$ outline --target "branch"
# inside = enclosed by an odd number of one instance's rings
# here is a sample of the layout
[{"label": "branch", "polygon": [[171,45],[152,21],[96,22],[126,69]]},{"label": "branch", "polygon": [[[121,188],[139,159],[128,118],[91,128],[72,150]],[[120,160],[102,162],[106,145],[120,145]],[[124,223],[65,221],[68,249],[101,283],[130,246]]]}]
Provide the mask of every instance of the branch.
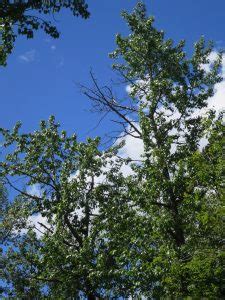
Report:
[{"label": "branch", "polygon": [[170,210],[171,206],[169,204],[161,203],[162,202],[158,202],[154,201],[156,202],[151,202],[151,204],[163,207],[169,208]]},{"label": "branch", "polygon": [[37,277],[34,276],[29,278],[32,279],[42,281],[51,282],[62,283],[62,281],[58,279],[54,278],[50,279]]},{"label": "branch", "polygon": [[[55,190],[57,190],[55,186],[50,183],[48,183],[42,180],[41,179],[34,176],[24,171],[20,170],[16,168],[15,169],[17,172],[22,174],[26,176],[31,178],[32,179],[36,180],[45,185],[49,186]],[[44,172],[46,172],[45,170]]]},{"label": "branch", "polygon": [[47,227],[47,226],[40,222],[38,222],[39,225],[45,228],[45,229],[53,234],[55,232],[53,230]]},{"label": "branch", "polygon": [[[54,231],[48,227],[44,224],[40,222],[38,222],[39,225],[43,227],[48,231],[53,234],[54,234]],[[77,250],[78,250],[77,246],[73,244],[70,243],[64,239],[63,238],[63,242],[68,246],[71,246],[77,248]]]},{"label": "branch", "polygon": [[113,97],[111,90],[107,87],[106,87],[108,91],[109,91],[111,95],[111,100],[107,99],[107,97],[102,91],[98,85],[97,81],[94,77],[93,73],[91,71],[90,74],[93,82],[96,89],[96,91],[88,89],[87,87],[84,87],[85,90],[84,93],[88,98],[101,104],[105,107],[107,107],[127,123],[130,127],[134,129],[135,133],[136,131],[141,138],[142,134],[140,130],[134,125],[132,121],[127,118],[124,113],[121,112],[120,109],[125,110],[129,110],[133,112],[137,112],[137,110],[118,104]]},{"label": "branch", "polygon": [[42,200],[44,199],[37,196],[29,194],[19,189],[13,185],[7,177],[5,177],[6,180],[10,187],[11,187],[18,192],[23,195],[29,198],[36,200]]},{"label": "branch", "polygon": [[64,220],[69,229],[71,233],[77,241],[78,242],[80,247],[82,247],[83,243],[82,239],[73,227],[67,215],[65,215],[64,218]]}]

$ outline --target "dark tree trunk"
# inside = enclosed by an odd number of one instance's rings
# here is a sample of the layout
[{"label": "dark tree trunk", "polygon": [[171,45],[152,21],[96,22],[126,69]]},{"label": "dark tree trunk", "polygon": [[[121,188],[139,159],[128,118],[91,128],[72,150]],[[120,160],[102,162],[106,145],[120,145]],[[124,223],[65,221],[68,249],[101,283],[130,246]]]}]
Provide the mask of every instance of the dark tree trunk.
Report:
[{"label": "dark tree trunk", "polygon": [[91,294],[88,294],[87,299],[90,300],[96,300],[96,299],[95,295]]}]

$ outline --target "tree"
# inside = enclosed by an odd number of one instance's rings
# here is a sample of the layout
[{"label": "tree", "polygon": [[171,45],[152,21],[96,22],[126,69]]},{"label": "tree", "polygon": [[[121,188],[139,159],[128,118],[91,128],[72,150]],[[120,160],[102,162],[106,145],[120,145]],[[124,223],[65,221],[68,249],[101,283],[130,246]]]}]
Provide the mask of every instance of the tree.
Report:
[{"label": "tree", "polygon": [[[11,242],[3,256],[3,275],[10,285],[7,296],[23,298],[59,297],[66,298],[84,295],[89,299],[100,297],[139,297],[143,295],[150,299],[158,299],[162,297],[183,298],[187,297],[216,299],[223,298],[224,290],[223,204],[224,196],[223,176],[224,164],[222,156],[224,146],[223,125],[223,114],[207,109],[208,99],[214,95],[214,85],[222,80],[220,73],[222,53],[206,68],[213,45],[206,46],[203,39],[196,43],[193,55],[189,57],[184,51],[184,41],[176,45],[153,26],[153,18],[147,17],[144,5],[139,3],[132,14],[123,13],[132,33],[127,37],[117,36],[117,48],[110,56],[118,61],[112,66],[129,87],[129,99],[120,101],[109,87],[101,88],[92,74],[93,88],[83,88],[85,93],[91,99],[95,109],[104,113],[112,112],[117,117],[116,122],[122,125],[123,134],[143,141],[144,146],[142,159],[137,161],[118,157],[117,147],[104,151],[99,151],[99,139],[88,139],[86,143],[79,143],[75,137],[59,131],[59,126],[52,116],[48,122],[41,121],[40,130],[27,134],[20,133],[18,123],[12,132],[1,128],[6,156],[0,163],[0,174],[8,185],[18,191],[18,196],[4,214],[5,226],[12,220],[13,228]],[[121,172],[122,163],[130,164],[133,172],[127,177]],[[203,138],[208,140],[206,146],[200,147]],[[18,183],[18,179],[24,179],[24,185]],[[35,192],[29,188],[39,186]]]},{"label": "tree", "polygon": [[45,20],[43,16],[48,15],[54,14],[59,12],[65,8],[71,10],[74,16],[80,16],[85,19],[89,17],[88,7],[84,0],[52,1],[31,0],[25,1],[1,1],[0,6],[0,65],[6,65],[7,57],[12,51],[16,37],[19,35],[24,35],[28,38],[33,38],[34,32],[39,29],[42,29],[49,35],[53,38],[59,38],[59,33],[55,25],[53,25],[49,20]]},{"label": "tree", "polygon": [[[92,74],[93,88],[83,88],[84,93],[91,99],[95,110],[106,113],[112,112],[117,117],[116,122],[122,125],[124,133],[143,140],[144,144],[143,162],[135,170],[136,174],[132,179],[126,191],[127,199],[132,199],[135,210],[148,219],[149,227],[144,229],[139,222],[132,221],[137,225],[133,230],[139,233],[139,237],[128,247],[122,247],[115,243],[119,261],[129,256],[129,267],[125,276],[123,268],[120,276],[137,278],[127,284],[127,295],[130,295],[130,290],[137,294],[141,292],[148,297],[158,298],[163,296],[186,297],[201,297],[220,298],[224,293],[224,273],[221,267],[224,257],[222,242],[222,200],[224,196],[221,166],[222,145],[224,141],[222,134],[222,112],[218,117],[213,111],[203,114],[209,98],[213,96],[215,84],[222,80],[220,72],[222,53],[219,53],[216,61],[209,63],[209,56],[213,49],[212,42],[206,46],[203,37],[195,44],[193,56],[189,57],[184,50],[184,40],[175,45],[171,39],[166,40],[163,31],[158,31],[153,25],[154,19],[147,17],[144,4],[139,2],[133,13],[122,13],[131,31],[128,37],[116,36],[117,49],[109,56],[118,61],[112,67],[122,78],[123,82],[129,86],[129,97],[128,101],[118,99],[111,88],[99,86]],[[114,223],[114,229],[108,217],[108,225],[113,233],[111,237],[114,242],[117,237],[118,224]],[[199,148],[202,138],[208,135],[209,144],[201,151]],[[209,71],[203,66],[210,63]],[[119,216],[122,210],[118,207]]]},{"label": "tree", "polygon": [[[114,150],[102,152],[98,150],[99,139],[92,140],[88,138],[87,143],[79,143],[75,135],[68,137],[65,131],[59,132],[59,126],[52,116],[48,122],[42,121],[39,129],[33,133],[25,134],[19,132],[20,124],[16,125],[13,131],[1,129],[4,140],[4,145],[8,151],[6,158],[0,164],[0,170],[6,184],[18,192],[18,196],[11,204],[4,216],[5,221],[2,225],[6,228],[13,219],[13,230],[10,242],[5,244],[6,250],[4,254],[3,275],[10,289],[4,291],[8,297],[22,297],[39,298],[46,294],[50,297],[75,297],[81,293],[85,294],[90,299],[95,299],[96,296],[104,294],[107,290],[102,290],[102,279],[101,266],[105,260],[114,262],[112,257],[104,249],[104,230],[101,225],[102,213],[102,207],[107,207],[108,196],[106,187],[111,184],[106,175],[111,173],[108,168],[115,172],[119,166],[115,161],[110,163]],[[98,176],[105,177],[104,183],[99,182]],[[15,184],[13,178],[23,181],[19,184]],[[31,187],[39,187],[34,193]],[[102,170],[108,165],[107,172]]]}]

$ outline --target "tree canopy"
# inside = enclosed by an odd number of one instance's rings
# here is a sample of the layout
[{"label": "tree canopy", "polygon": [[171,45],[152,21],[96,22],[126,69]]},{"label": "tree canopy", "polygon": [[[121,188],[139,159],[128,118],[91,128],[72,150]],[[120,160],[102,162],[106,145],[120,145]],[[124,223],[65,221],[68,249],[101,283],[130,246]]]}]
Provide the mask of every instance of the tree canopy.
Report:
[{"label": "tree canopy", "polygon": [[[86,297],[90,299],[102,298],[137,297],[145,296],[149,299],[159,299],[163,297],[183,298],[190,297],[196,298],[221,299],[225,293],[224,278],[224,190],[223,177],[224,169],[223,150],[224,146],[223,123],[223,113],[207,108],[209,99],[214,95],[215,85],[221,81],[221,63],[223,52],[212,63],[208,60],[213,48],[212,44],[206,44],[202,37],[195,45],[192,56],[186,55],[184,40],[177,44],[170,39],[166,39],[163,32],[154,28],[154,19],[147,16],[144,4],[140,2],[131,14],[124,12],[123,16],[130,28],[130,34],[126,37],[116,35],[117,49],[110,55],[115,61],[113,68],[129,88],[129,99],[118,99],[111,88],[100,86],[92,74],[93,88],[83,87],[83,91],[89,97],[96,111],[114,114],[124,136],[142,140],[144,145],[141,159],[137,160],[119,155],[123,143],[102,150],[99,138],[79,142],[76,135],[69,136],[60,129],[53,116],[47,121],[41,121],[39,129],[32,133],[22,133],[19,122],[13,130],[1,129],[6,155],[0,163],[0,174],[5,184],[18,192],[15,200],[7,205],[2,218],[2,228],[10,228],[10,234],[4,241],[4,249],[1,260],[3,281],[2,294],[12,298],[71,298]],[[128,164],[132,170],[129,174],[123,174],[123,164]],[[209,68],[203,68],[209,63]]]},{"label": "tree canopy", "polygon": [[7,57],[13,50],[15,40],[18,35],[25,35],[28,39],[33,38],[35,30],[41,29],[53,38],[59,38],[59,33],[56,26],[45,17],[59,13],[63,9],[69,9],[74,16],[80,16],[85,19],[89,17],[88,7],[84,0],[75,0],[51,1],[33,0],[11,1],[5,0],[0,2],[0,65],[6,65]]}]

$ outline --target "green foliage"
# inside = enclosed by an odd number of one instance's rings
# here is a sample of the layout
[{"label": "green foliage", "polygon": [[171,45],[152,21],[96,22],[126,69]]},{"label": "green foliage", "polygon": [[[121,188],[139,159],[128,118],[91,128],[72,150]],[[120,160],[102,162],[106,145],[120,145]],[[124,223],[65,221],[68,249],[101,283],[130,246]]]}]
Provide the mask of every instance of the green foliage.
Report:
[{"label": "green foliage", "polygon": [[[4,292],[7,296],[38,298],[44,297],[65,299],[83,294],[92,300],[98,297],[135,297],[145,296],[149,299],[172,298],[193,298],[222,299],[225,292],[224,275],[224,162],[223,158],[224,138],[223,112],[207,111],[207,100],[214,95],[214,86],[221,81],[220,72],[222,52],[207,71],[202,66],[210,62],[208,58],[213,49],[213,44],[206,45],[202,38],[196,43],[192,57],[186,55],[183,41],[176,45],[153,26],[153,18],[148,18],[143,4],[139,3],[132,14],[122,13],[132,31],[128,37],[117,36],[117,48],[110,56],[119,61],[112,66],[130,86],[130,99],[126,103],[115,98],[108,88],[100,89],[93,77],[95,89],[86,93],[102,111],[111,111],[119,117],[126,133],[141,139],[145,145],[141,162],[131,164],[133,173],[126,177],[121,171],[122,164],[132,161],[118,158],[116,147],[103,152],[99,150],[99,139],[89,139],[84,143],[78,142],[76,136],[68,136],[65,131],[59,131],[59,126],[52,117],[46,122],[42,120],[39,130],[28,134],[20,133],[20,123],[12,131],[1,129],[7,154],[4,160],[0,162],[0,174],[6,183],[18,192],[17,198],[4,209],[2,226],[11,230],[5,242],[6,249],[2,255],[3,275],[9,286]],[[207,146],[200,147],[203,138],[208,140]],[[131,119],[138,120],[140,128],[132,123]],[[23,179],[23,185],[13,183],[19,179]],[[39,189],[34,193],[30,188],[35,186]],[[28,222],[36,217],[37,223]]]},{"label": "green foliage", "polygon": [[[1,163],[1,174],[9,185],[19,192],[20,197],[10,205],[7,220],[12,216],[19,221],[15,224],[13,233],[14,237],[4,259],[11,262],[5,265],[5,277],[8,282],[13,284],[14,290],[10,292],[17,296],[22,297],[30,291],[32,295],[39,295],[43,287],[40,283],[47,284],[52,295],[72,296],[81,291],[87,294],[96,292],[98,286],[93,274],[98,254],[98,242],[99,236],[98,223],[99,215],[95,208],[100,208],[98,187],[94,181],[102,174],[101,170],[111,156],[110,152],[101,153],[98,149],[99,139],[92,140],[88,138],[87,143],[78,143],[75,135],[68,137],[65,131],[59,132],[59,126],[52,116],[48,122],[42,121],[40,125],[40,129],[30,134],[19,134],[21,124],[17,123],[12,132],[2,129],[1,130],[5,140],[4,147],[13,147],[14,151],[7,155],[5,161]],[[26,178],[23,189],[15,186],[10,178],[18,177]],[[36,193],[29,192],[29,188],[38,184],[40,190]],[[40,220],[35,224],[29,224],[29,217]],[[44,232],[38,239],[37,232]]]},{"label": "green foliage", "polygon": [[[221,266],[224,262],[224,250],[222,245],[224,229],[222,204],[224,197],[222,178],[222,146],[224,142],[222,135],[222,113],[217,117],[214,111],[203,112],[207,109],[208,99],[214,95],[214,86],[222,80],[220,73],[222,54],[220,52],[208,71],[202,66],[209,63],[209,56],[213,49],[213,44],[206,45],[202,37],[195,45],[193,55],[188,57],[184,50],[184,40],[174,46],[174,41],[165,39],[164,34],[153,26],[154,19],[146,16],[145,6],[140,2],[132,14],[122,13],[131,31],[128,37],[116,36],[117,49],[109,56],[118,61],[112,66],[121,75],[123,82],[129,85],[130,98],[127,102],[116,99],[103,90],[100,94],[98,86],[95,90],[86,92],[94,103],[117,114],[127,133],[142,139],[144,143],[144,153],[142,165],[136,169],[126,193],[139,215],[146,224],[147,229],[134,215],[129,222],[126,215],[126,222],[135,224],[132,233],[137,232],[138,236],[133,239],[130,247],[120,244],[117,249],[118,259],[129,257],[129,267],[126,272],[122,269],[119,277],[132,279],[123,290],[130,291],[125,295],[140,295],[140,292],[150,298],[171,297],[222,297],[224,290],[224,273]],[[208,137],[209,144],[201,152],[199,148],[202,139]],[[127,116],[140,123],[140,129],[132,125]],[[116,245],[117,222],[111,237]],[[207,158],[213,148],[214,152],[211,159]],[[213,139],[217,133],[217,142]],[[113,228],[111,222],[109,228]]]},{"label": "green foliage", "polygon": [[3,225],[3,221],[5,217],[6,212],[8,208],[8,205],[7,192],[2,179],[0,179],[0,243],[2,244],[9,234],[10,231],[4,226]]},{"label": "green foliage", "polygon": [[37,0],[30,0],[26,1],[1,1],[0,6],[0,65],[6,66],[7,57],[13,50],[15,40],[18,35],[25,35],[28,39],[33,38],[34,31],[41,29],[53,38],[59,38],[59,33],[55,25],[54,25],[49,21],[45,19],[46,14],[47,15],[59,13],[63,9],[69,9],[74,16],[80,16],[85,19],[89,17],[89,13],[87,9],[87,4],[82,0],[45,1]]}]

